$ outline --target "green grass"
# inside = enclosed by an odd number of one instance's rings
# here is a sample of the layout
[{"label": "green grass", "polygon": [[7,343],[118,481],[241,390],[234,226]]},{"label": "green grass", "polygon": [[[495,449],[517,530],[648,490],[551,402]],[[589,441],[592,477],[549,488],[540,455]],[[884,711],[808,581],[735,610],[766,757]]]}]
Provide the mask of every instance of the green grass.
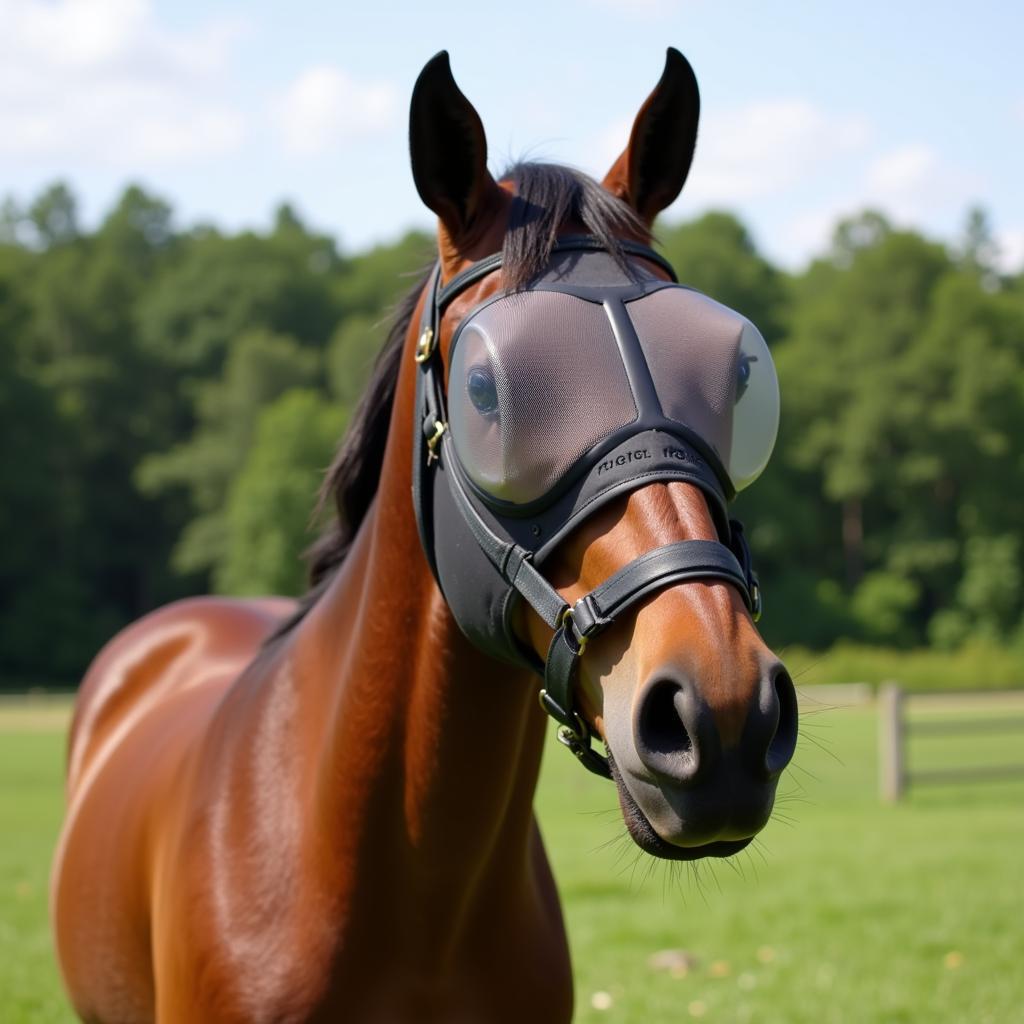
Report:
[{"label": "green grass", "polygon": [[[612,786],[588,776],[563,749],[551,744],[538,803],[569,923],[577,986],[577,1021],[653,1023],[697,1020],[770,1024],[893,1024],[897,1022],[1023,1024],[1024,1004],[1024,782],[922,789],[897,808],[880,806],[875,791],[875,717],[869,706],[804,715],[796,766],[782,783],[779,813],[753,851],[733,861],[704,862],[694,871],[636,858],[625,844]],[[70,1020],[52,958],[45,916],[48,863],[61,812],[62,735],[49,725],[0,711],[0,1021],[16,1024]],[[960,739],[915,739],[911,762],[924,767],[954,756],[959,762],[1024,760],[1020,736],[990,735],[978,743]],[[649,967],[650,955],[664,949],[685,950],[696,962],[683,977]],[[592,1006],[594,993],[606,993],[612,1004],[604,1010]]]},{"label": "green grass", "polygon": [[15,720],[5,704],[0,713],[0,1020],[8,1024],[47,1024],[74,1020],[61,988],[50,940],[47,912],[49,864],[63,809],[63,779],[64,735],[55,729],[59,721],[48,715],[43,722],[17,720],[15,731],[5,728],[5,720]]}]

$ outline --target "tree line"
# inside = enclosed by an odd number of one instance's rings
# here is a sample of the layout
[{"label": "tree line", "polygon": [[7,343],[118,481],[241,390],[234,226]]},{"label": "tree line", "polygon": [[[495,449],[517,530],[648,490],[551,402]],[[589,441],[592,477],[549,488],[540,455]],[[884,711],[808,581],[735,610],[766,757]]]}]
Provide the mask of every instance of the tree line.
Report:
[{"label": "tree line", "polygon": [[[432,258],[433,240],[417,232],[362,253],[346,253],[283,205],[269,231],[229,234],[207,225],[179,229],[166,201],[130,186],[95,230],[83,229],[72,190],[57,183],[23,207],[8,199],[0,212],[0,686],[77,681],[94,652],[122,625],[164,602],[192,593],[300,593],[305,584],[301,553],[310,543],[316,491],[383,339],[390,310]],[[685,281],[757,322],[776,357],[783,396],[782,426],[775,455],[763,478],[739,499],[767,596],[763,631],[770,642],[824,648],[840,637],[893,646],[958,647],[975,638],[1023,645],[1024,419],[1024,275],[1002,275],[985,215],[973,210],[957,243],[944,245],[868,212],[837,225],[830,249],[799,273],[787,273],[759,254],[746,228],[727,212],[658,228],[660,246]]]}]

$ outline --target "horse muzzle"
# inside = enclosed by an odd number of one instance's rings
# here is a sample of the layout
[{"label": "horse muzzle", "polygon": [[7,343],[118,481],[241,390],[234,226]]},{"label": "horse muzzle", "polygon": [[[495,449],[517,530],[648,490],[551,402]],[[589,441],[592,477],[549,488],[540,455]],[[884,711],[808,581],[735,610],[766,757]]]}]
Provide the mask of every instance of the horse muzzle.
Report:
[{"label": "horse muzzle", "polygon": [[783,666],[776,661],[762,671],[753,692],[743,706],[713,707],[692,679],[672,668],[657,673],[638,689],[627,714],[605,714],[605,740],[627,827],[633,839],[646,851],[668,859],[695,859],[705,856],[728,856],[743,848],[768,821],[773,808],[778,778],[793,756],[797,735],[797,708],[793,683]]}]

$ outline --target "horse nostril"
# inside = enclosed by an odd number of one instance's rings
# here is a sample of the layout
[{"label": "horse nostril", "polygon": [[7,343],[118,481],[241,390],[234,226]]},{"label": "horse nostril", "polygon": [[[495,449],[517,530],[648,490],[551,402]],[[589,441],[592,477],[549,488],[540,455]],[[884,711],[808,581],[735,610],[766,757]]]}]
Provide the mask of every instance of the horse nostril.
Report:
[{"label": "horse nostril", "polygon": [[797,740],[798,728],[797,700],[793,682],[785,668],[780,664],[774,669],[772,681],[778,716],[776,727],[767,747],[765,758],[765,768],[770,776],[776,776],[788,765],[794,753]]},{"label": "horse nostril", "polygon": [[650,683],[641,698],[636,720],[634,740],[637,753],[642,763],[656,776],[676,784],[694,783],[701,765],[702,754],[706,755],[698,733],[703,705],[690,682],[668,678],[659,678]]},{"label": "horse nostril", "polygon": [[666,681],[653,687],[641,707],[640,727],[649,749],[660,754],[669,755],[684,755],[692,752],[692,740],[675,706],[675,698],[678,688],[674,683]]}]

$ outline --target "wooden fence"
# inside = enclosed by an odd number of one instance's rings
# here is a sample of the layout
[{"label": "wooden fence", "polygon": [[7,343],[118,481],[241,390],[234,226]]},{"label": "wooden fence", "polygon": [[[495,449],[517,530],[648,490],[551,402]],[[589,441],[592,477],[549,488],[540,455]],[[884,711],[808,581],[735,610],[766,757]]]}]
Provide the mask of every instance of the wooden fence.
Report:
[{"label": "wooden fence", "polygon": [[[945,769],[912,769],[908,761],[907,742],[909,736],[946,737],[958,735],[974,735],[979,736],[1024,732],[1024,691],[974,691],[967,693],[909,693],[893,682],[880,687],[878,698],[880,796],[884,802],[895,802],[902,798],[912,785],[974,782],[1024,778],[1024,743],[1021,744],[1021,759],[1014,763],[970,765]],[[913,710],[956,711],[958,707],[973,712],[969,717],[931,720],[911,716]],[[990,705],[991,713],[981,717],[973,713]]]}]

